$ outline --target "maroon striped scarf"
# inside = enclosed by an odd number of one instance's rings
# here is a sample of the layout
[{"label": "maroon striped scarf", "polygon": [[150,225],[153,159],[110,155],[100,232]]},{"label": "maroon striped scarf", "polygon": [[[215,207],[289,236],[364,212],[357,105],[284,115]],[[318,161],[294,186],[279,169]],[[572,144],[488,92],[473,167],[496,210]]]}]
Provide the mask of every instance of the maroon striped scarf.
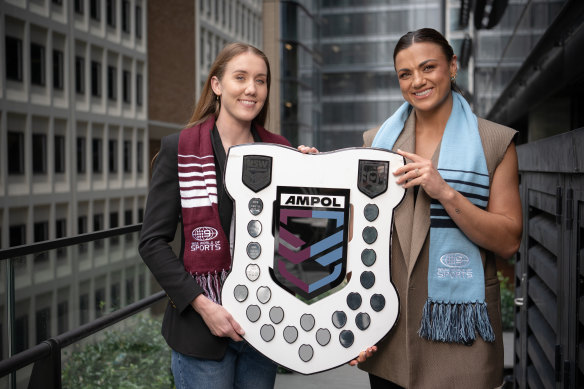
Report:
[{"label": "maroon striped scarf", "polygon": [[[179,138],[178,155],[178,171],[182,211],[183,227],[185,241],[183,259],[185,269],[189,272],[203,289],[205,296],[217,303],[221,303],[220,291],[230,269],[231,261],[229,242],[227,237],[221,226],[218,207],[217,183],[211,134],[216,119],[212,116],[204,122],[182,131]],[[286,139],[278,135],[273,134],[256,125],[256,129],[263,142],[289,145]]]}]

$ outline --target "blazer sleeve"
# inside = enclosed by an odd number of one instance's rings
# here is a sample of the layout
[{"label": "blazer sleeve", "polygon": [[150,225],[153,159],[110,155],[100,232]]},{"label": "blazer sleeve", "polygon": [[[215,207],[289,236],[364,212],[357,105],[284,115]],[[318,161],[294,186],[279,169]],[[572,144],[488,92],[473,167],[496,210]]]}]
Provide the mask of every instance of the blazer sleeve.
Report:
[{"label": "blazer sleeve", "polygon": [[160,151],[154,163],[151,183],[140,237],[139,252],[144,261],[160,285],[165,291],[173,304],[181,313],[188,307],[193,299],[203,292],[202,288],[196,283],[194,279],[184,268],[183,261],[174,252],[169,244],[174,239],[181,213],[180,196],[178,178],[178,144],[179,134],[175,134],[162,139]]}]

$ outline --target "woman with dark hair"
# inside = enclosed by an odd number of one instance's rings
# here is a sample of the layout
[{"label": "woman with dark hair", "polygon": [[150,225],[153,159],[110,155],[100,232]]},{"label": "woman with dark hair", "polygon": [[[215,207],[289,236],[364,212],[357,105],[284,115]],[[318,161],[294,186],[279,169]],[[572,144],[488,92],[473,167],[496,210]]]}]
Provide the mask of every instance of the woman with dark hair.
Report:
[{"label": "woman with dark hair", "polygon": [[[231,264],[233,245],[232,227],[233,203],[223,187],[223,177],[227,151],[233,145],[256,142],[278,143],[289,146],[289,142],[281,136],[270,133],[263,128],[267,115],[270,84],[270,66],[265,54],[253,46],[241,43],[234,43],[226,46],[218,55],[212,66],[200,97],[188,125],[181,132],[162,138],[160,151],[154,162],[152,179],[141,233],[139,249],[141,256],[169,298],[162,326],[162,333],[172,351],[171,366],[177,388],[209,387],[218,388],[273,388],[277,366],[242,340],[243,329],[221,305],[221,288]],[[182,242],[180,256],[175,254],[169,244],[174,238],[180,220]]]},{"label": "woman with dark hair", "polygon": [[397,182],[407,189],[404,200],[395,211],[391,242],[391,277],[400,297],[400,314],[395,326],[385,339],[375,346],[361,353],[353,363],[369,373],[372,388],[494,388],[503,384],[503,355],[499,286],[495,263],[495,257],[509,258],[518,250],[522,232],[521,207],[518,188],[517,156],[513,140],[516,131],[475,116],[466,100],[454,89],[457,70],[456,56],[445,38],[436,30],[425,28],[403,35],[394,49],[394,65],[405,102],[378,130],[371,144],[372,133],[365,134],[366,146],[380,147],[395,151],[406,158],[407,164],[394,172]]}]

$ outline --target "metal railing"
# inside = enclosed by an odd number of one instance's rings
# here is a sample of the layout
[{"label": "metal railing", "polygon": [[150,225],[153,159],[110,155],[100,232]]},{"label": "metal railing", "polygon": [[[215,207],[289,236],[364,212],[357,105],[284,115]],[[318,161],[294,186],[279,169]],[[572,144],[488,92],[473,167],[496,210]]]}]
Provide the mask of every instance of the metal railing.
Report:
[{"label": "metal railing", "polygon": [[165,293],[161,291],[69,331],[43,341],[35,346],[13,355],[15,298],[14,275],[13,263],[9,259],[90,242],[140,231],[141,224],[116,228],[67,238],[21,246],[0,250],[0,261],[5,261],[6,275],[6,301],[7,323],[9,358],[0,361],[0,378],[9,375],[9,387],[16,388],[15,372],[34,363],[27,388],[41,388],[52,389],[61,388],[61,350],[65,348],[142,311],[164,298]]}]

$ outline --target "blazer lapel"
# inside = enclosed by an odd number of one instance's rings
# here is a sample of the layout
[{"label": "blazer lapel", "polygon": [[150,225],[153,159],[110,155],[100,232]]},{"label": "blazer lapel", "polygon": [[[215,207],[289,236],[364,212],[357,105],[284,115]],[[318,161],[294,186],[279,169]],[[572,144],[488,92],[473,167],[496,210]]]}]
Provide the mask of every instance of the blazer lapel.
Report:
[{"label": "blazer lapel", "polygon": [[[410,252],[412,237],[412,218],[414,211],[414,201],[413,190],[407,189],[402,203],[394,210],[394,224],[402,251],[403,257],[407,267],[410,259]],[[410,152],[413,152],[415,148],[415,118],[412,112],[404,124],[404,129],[394,145],[393,151],[399,149]]]}]

